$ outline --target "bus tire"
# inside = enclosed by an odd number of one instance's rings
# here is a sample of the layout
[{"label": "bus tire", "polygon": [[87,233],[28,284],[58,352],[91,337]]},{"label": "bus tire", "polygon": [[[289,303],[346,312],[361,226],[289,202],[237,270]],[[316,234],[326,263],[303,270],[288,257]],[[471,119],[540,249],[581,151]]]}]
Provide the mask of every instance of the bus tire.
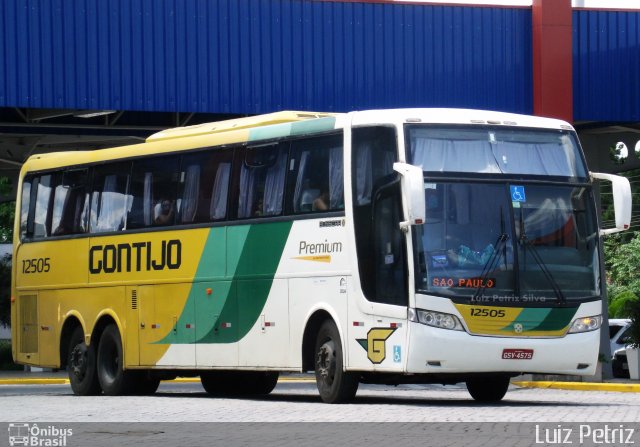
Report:
[{"label": "bus tire", "polygon": [[333,321],[327,320],[320,327],[316,340],[314,355],[314,359],[316,382],[321,399],[326,403],[343,403],[352,400],[355,396],[359,385],[358,376],[353,373],[344,371],[343,366],[343,353],[340,336],[337,328]]},{"label": "bus tire", "polygon": [[276,387],[279,376],[279,372],[273,372],[268,371],[264,372],[246,372],[242,374],[245,376],[243,387],[239,387],[241,392],[245,394],[260,395],[268,395]]},{"label": "bus tire", "polygon": [[153,395],[157,390],[160,384],[160,378],[152,376],[149,372],[145,371],[139,371],[135,380],[135,386],[133,391],[137,395]]},{"label": "bus tire", "polygon": [[72,390],[75,395],[84,396],[95,395],[100,394],[101,390],[97,374],[95,342],[88,346],[86,345],[84,339],[84,331],[79,325],[74,331],[71,336],[67,353],[67,370]]},{"label": "bus tire", "polygon": [[97,365],[98,378],[103,391],[107,395],[125,395],[133,392],[135,385],[135,371],[125,371],[122,343],[118,328],[113,324],[109,324],[103,331],[98,348]]},{"label": "bus tire", "polygon": [[496,376],[492,377],[480,378],[467,380],[466,384],[468,391],[475,401],[488,403],[501,401],[505,395],[509,387],[510,379],[508,376]]},{"label": "bus tire", "polygon": [[218,396],[267,395],[274,389],[277,384],[279,373],[275,372],[234,371],[210,371],[201,373],[201,382],[204,388],[209,394]]},{"label": "bus tire", "polygon": [[231,379],[231,373],[227,371],[208,371],[201,373],[200,377],[202,386],[208,394],[216,396],[234,394]]}]

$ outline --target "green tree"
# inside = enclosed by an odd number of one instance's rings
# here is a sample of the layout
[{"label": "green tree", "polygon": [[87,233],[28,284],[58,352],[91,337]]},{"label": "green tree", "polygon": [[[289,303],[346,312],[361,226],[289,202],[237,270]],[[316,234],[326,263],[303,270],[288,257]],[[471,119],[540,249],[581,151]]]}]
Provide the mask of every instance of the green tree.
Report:
[{"label": "green tree", "polygon": [[640,296],[640,259],[640,232],[631,232],[627,234],[622,233],[609,236],[604,240],[605,254],[605,266],[607,273],[607,279],[609,303],[609,318],[623,318],[628,317],[632,306],[637,303]]},{"label": "green tree", "polygon": [[630,240],[626,244],[623,240],[623,235],[615,235],[607,237],[605,241],[605,264],[607,271],[608,278],[608,283],[613,286],[613,290],[617,289],[625,289],[633,292],[636,296],[640,296],[640,233],[636,232],[631,235]]}]

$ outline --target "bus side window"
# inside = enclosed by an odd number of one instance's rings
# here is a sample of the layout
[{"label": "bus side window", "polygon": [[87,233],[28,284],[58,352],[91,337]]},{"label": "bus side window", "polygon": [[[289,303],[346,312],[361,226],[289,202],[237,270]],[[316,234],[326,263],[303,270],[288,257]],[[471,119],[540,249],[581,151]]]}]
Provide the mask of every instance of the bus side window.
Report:
[{"label": "bus side window", "polygon": [[51,223],[52,235],[63,235],[84,233],[86,230],[86,223],[88,203],[87,184],[87,169],[73,171],[64,172],[62,176],[62,181],[54,190],[53,208],[52,225]]},{"label": "bus side window", "polygon": [[225,149],[221,150],[211,150],[185,155],[182,160],[180,191],[181,211],[178,217],[180,223],[186,224],[193,223],[202,223],[212,221],[218,221],[226,218],[227,202],[233,150]]},{"label": "bus side window", "polygon": [[26,238],[31,236],[32,231],[29,231],[29,227],[28,222],[30,214],[32,181],[34,179],[30,177],[26,177],[23,181],[20,208],[20,239],[23,240]]},{"label": "bus side window", "polygon": [[341,135],[302,140],[293,143],[292,160],[290,166],[289,179],[288,183],[293,190],[291,194],[291,208],[294,214],[300,213],[330,211],[342,210],[344,206],[343,144]]},{"label": "bus side window", "polygon": [[57,174],[46,174],[39,177],[37,188],[35,210],[34,219],[33,238],[39,238],[51,236],[51,228],[53,196],[52,192],[55,187]]},{"label": "bus side window", "polygon": [[249,218],[265,216],[278,216],[282,214],[285,181],[288,153],[286,144],[274,144],[269,146],[253,147],[247,147],[244,151],[244,155],[241,159],[240,165],[237,216],[239,218]]},{"label": "bus side window", "polygon": [[127,224],[127,229],[132,229],[145,227],[174,225],[177,215],[181,210],[181,201],[177,200],[177,191],[180,178],[178,156],[162,156],[133,162],[131,185],[129,189],[129,194],[131,198],[131,204],[128,211]]},{"label": "bus side window", "polygon": [[94,168],[92,193],[91,194],[90,223],[90,233],[96,233],[120,231],[125,228],[127,212],[130,208],[132,203],[131,198],[127,193],[131,167],[131,163],[126,162],[122,163],[115,163],[98,166]]}]

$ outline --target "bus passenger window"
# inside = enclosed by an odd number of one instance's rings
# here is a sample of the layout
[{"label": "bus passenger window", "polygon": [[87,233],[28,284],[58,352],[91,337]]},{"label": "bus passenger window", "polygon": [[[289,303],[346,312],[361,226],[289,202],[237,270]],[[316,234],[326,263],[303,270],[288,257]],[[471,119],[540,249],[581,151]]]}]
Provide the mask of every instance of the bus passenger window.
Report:
[{"label": "bus passenger window", "polygon": [[301,140],[293,143],[292,168],[289,183],[294,188],[292,196],[292,209],[295,214],[302,213],[343,210],[344,206],[343,144],[341,135]]},{"label": "bus passenger window", "polygon": [[20,209],[20,239],[22,240],[25,238],[31,236],[28,233],[28,224],[29,212],[31,201],[31,192],[32,178],[27,177],[23,180],[22,189]]},{"label": "bus passenger window", "polygon": [[86,223],[89,199],[87,191],[87,169],[71,171],[63,173],[61,184],[57,185],[54,191],[53,213],[51,226],[53,235],[61,235],[78,234],[86,232]]},{"label": "bus passenger window", "polygon": [[245,150],[244,159],[241,165],[237,217],[242,218],[248,218],[266,216],[277,216],[282,214],[285,177],[288,153],[285,145],[273,145],[266,147],[250,147]]},{"label": "bus passenger window", "polygon": [[132,229],[145,227],[173,225],[177,214],[181,211],[182,202],[176,199],[180,177],[179,168],[179,158],[175,156],[163,156],[134,162],[132,172],[130,192],[132,201],[127,218],[127,229]]},{"label": "bus passenger window", "polygon": [[105,232],[120,231],[125,228],[127,212],[130,208],[132,203],[131,196],[127,194],[130,168],[130,163],[116,163],[94,167],[93,186],[91,196],[90,223],[90,229],[91,233],[100,233]]},{"label": "bus passenger window", "polygon": [[40,176],[37,188],[36,204],[35,208],[33,237],[38,238],[51,236],[51,219],[52,191],[55,186],[55,176],[51,174]]},{"label": "bus passenger window", "polygon": [[233,149],[216,149],[197,152],[183,156],[182,163],[179,199],[181,203],[181,209],[178,215],[178,222],[182,224],[199,223],[222,220],[226,218],[228,191],[233,153]]}]

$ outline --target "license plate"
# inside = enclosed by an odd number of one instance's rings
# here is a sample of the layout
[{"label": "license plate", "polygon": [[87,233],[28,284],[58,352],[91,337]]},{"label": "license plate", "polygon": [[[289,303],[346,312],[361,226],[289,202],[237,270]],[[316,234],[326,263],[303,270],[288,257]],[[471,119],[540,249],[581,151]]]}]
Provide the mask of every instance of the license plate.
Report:
[{"label": "license plate", "polygon": [[532,359],[534,351],[533,349],[504,349],[502,353],[502,359],[506,359],[527,360]]}]

